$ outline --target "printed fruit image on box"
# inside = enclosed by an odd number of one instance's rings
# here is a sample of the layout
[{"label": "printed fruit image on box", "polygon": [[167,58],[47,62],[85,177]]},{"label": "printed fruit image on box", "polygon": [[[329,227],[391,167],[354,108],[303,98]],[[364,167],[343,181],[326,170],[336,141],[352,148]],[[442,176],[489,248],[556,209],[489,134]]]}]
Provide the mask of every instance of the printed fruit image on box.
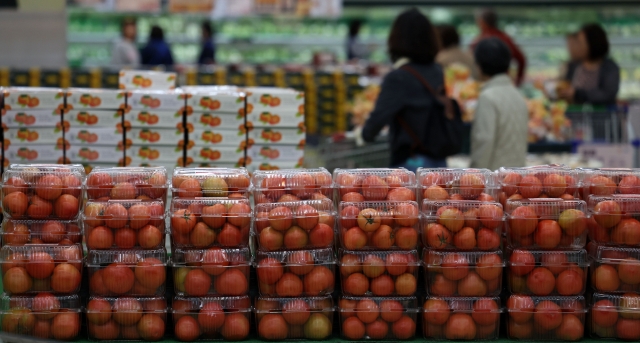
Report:
[{"label": "printed fruit image on box", "polygon": [[178,130],[172,129],[157,129],[139,128],[137,129],[133,129],[127,133],[127,137],[132,139],[134,144],[149,145],[158,145],[177,146],[180,140],[183,140],[184,134]]},{"label": "printed fruit image on box", "polygon": [[298,128],[301,130],[305,130],[304,121],[304,116],[299,116],[292,112],[280,111],[262,111],[250,114],[247,118],[247,125],[253,127],[275,127]]},{"label": "printed fruit image on box", "polygon": [[[62,89],[56,88],[21,87],[4,88],[3,90],[4,98],[4,110],[37,109],[50,110],[52,111],[64,109],[65,93]],[[71,106],[67,106],[67,108],[71,108]]]},{"label": "printed fruit image on box", "polygon": [[5,126],[9,128],[30,127],[49,127],[54,126],[61,121],[60,112],[53,113],[47,110],[34,110],[26,109],[24,110],[14,110],[4,111],[2,115],[2,121]]},{"label": "printed fruit image on box", "polygon": [[297,145],[302,148],[304,148],[306,140],[306,136],[304,128],[304,124],[301,128],[291,129],[269,128],[254,128],[250,130],[249,137],[254,139],[259,144],[278,144]]},{"label": "printed fruit image on box", "polygon": [[224,162],[228,163],[235,162],[239,161],[240,158],[244,158],[244,151],[238,152],[238,149],[233,147],[215,146],[210,147],[194,147],[188,150],[187,156],[192,158],[196,162]]},{"label": "printed fruit image on box", "polygon": [[275,108],[280,109],[294,110],[302,116],[304,115],[304,92],[300,92],[292,89],[267,87],[248,87],[243,89],[247,95],[247,102],[254,105],[257,110],[261,111],[265,109],[271,109]]},{"label": "printed fruit image on box", "polygon": [[128,97],[127,104],[132,106],[132,109],[137,110],[143,109],[150,110],[175,111],[174,113],[179,113],[180,116],[185,107],[185,100],[187,96],[181,90],[167,91],[138,90],[130,92],[131,96]]},{"label": "printed fruit image on box", "polygon": [[238,118],[236,114],[204,112],[200,113],[196,112],[187,117],[187,121],[193,124],[196,128],[207,129],[214,129],[239,130],[240,125],[244,127],[244,118]]},{"label": "printed fruit image on box", "polygon": [[70,88],[66,90],[67,92],[67,104],[71,104],[75,109],[118,109],[125,105],[125,92],[120,90],[99,89],[81,88]]},{"label": "printed fruit image on box", "polygon": [[137,70],[121,70],[119,74],[119,89],[135,89],[158,90],[171,90],[176,88],[176,73],[170,72],[147,71]]},{"label": "printed fruit image on box", "polygon": [[48,128],[21,128],[9,130],[5,135],[5,139],[7,139],[15,144],[21,145],[42,144],[56,144],[59,138],[62,139],[62,133],[54,127]]},{"label": "printed fruit image on box", "polygon": [[81,109],[79,110],[73,110],[64,114],[65,121],[69,121],[71,126],[82,127],[115,127],[122,124],[122,110],[103,110]]},{"label": "printed fruit image on box", "polygon": [[98,162],[103,163],[110,163],[108,164],[117,163],[123,156],[123,151],[116,146],[111,147],[75,144],[67,151],[67,157],[74,163]]},{"label": "printed fruit image on box", "polygon": [[176,163],[177,159],[183,157],[183,153],[182,148],[178,147],[166,146],[133,145],[127,149],[126,156],[132,158],[132,160],[156,163],[163,162],[167,162]]},{"label": "printed fruit image on box", "polygon": [[156,128],[175,128],[177,124],[182,124],[182,113],[178,111],[158,111],[150,109],[143,110],[138,110],[126,115],[127,120],[129,120],[132,128],[147,128],[151,127]]},{"label": "printed fruit image on box", "polygon": [[304,149],[294,145],[285,146],[281,145],[268,145],[256,144],[247,150],[247,155],[257,162],[269,162],[277,160],[288,161],[296,161],[304,156]]},{"label": "printed fruit image on box", "polygon": [[234,147],[243,150],[247,143],[245,135],[236,130],[199,130],[199,129],[189,134],[189,140],[194,141],[197,146],[206,146],[211,144]]},{"label": "printed fruit image on box", "polygon": [[187,105],[192,107],[195,112],[217,112],[238,114],[241,111],[245,111],[245,98],[244,93],[238,92],[236,87],[218,87],[220,86],[206,87],[199,86],[195,87],[183,87],[182,89],[191,95],[191,96],[187,102]]},{"label": "printed fruit image on box", "polygon": [[20,144],[11,144],[5,151],[5,159],[11,160],[11,163],[31,163],[36,162],[49,163],[59,163],[57,162],[63,158],[63,151],[53,144],[37,145],[26,147]]},{"label": "printed fruit image on box", "polygon": [[117,146],[122,142],[123,137],[122,133],[117,131],[118,130],[114,127],[112,128],[71,128],[65,135],[66,139],[72,144],[88,144],[92,145]]}]

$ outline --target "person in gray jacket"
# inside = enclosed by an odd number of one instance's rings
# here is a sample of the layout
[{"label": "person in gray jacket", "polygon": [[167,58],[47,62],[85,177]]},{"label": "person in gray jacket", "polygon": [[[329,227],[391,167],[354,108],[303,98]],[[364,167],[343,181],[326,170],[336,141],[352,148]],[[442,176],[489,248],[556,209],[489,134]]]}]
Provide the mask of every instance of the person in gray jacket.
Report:
[{"label": "person in gray jacket", "polygon": [[491,170],[495,170],[502,166],[509,167],[524,167],[527,152],[528,120],[528,110],[526,102],[507,74],[511,59],[509,47],[498,38],[488,38],[479,42],[475,50],[474,56],[484,81],[478,100],[471,132],[471,168],[487,168]]},{"label": "person in gray jacket", "polygon": [[116,41],[113,47],[111,65],[118,67],[137,67],[140,63],[140,57],[136,42],[137,28],[135,19],[127,18],[121,22],[121,38]]}]

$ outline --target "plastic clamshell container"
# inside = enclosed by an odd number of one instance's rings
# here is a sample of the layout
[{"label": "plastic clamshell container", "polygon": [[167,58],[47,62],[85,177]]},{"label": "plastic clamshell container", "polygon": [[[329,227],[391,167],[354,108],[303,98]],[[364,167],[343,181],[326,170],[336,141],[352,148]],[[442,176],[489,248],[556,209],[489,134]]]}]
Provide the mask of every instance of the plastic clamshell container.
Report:
[{"label": "plastic clamshell container", "polygon": [[412,250],[417,248],[419,243],[420,219],[420,212],[416,201],[379,201],[375,202],[341,202],[339,208],[340,239],[343,248],[350,250],[379,250],[383,249]]},{"label": "plastic clamshell container", "polygon": [[218,246],[229,248],[236,247],[245,247],[249,245],[250,228],[252,217],[250,203],[247,198],[173,198],[171,203],[170,216],[171,227],[170,225],[171,238],[173,246],[179,248],[203,248]]},{"label": "plastic clamshell container", "polygon": [[507,338],[528,341],[576,341],[582,339],[584,335],[585,316],[587,310],[584,297],[580,296],[534,297],[523,295],[511,295],[507,301]]},{"label": "plastic clamshell container", "polygon": [[584,179],[582,185],[582,192],[585,199],[590,195],[603,196],[608,196],[616,194],[627,195],[640,195],[640,169],[618,168],[603,168],[599,169],[584,169]]},{"label": "plastic clamshell container", "polygon": [[166,201],[168,187],[167,176],[167,171],[165,167],[95,167],[87,176],[84,186],[86,190],[87,198],[91,200],[97,199],[130,200],[138,198],[161,200]]},{"label": "plastic clamshell container", "polygon": [[588,199],[588,204],[590,211],[591,218],[588,222],[589,236],[590,240],[597,243],[624,246],[640,246],[640,209],[640,195],[629,195],[615,194],[617,195],[601,196],[590,195]]},{"label": "plastic clamshell container", "polygon": [[495,340],[499,338],[500,328],[500,317],[503,310],[499,297],[427,297],[421,310],[423,323],[423,334],[425,339],[444,340],[462,340],[466,341],[485,340]]},{"label": "plastic clamshell container", "polygon": [[[222,339],[230,341],[241,340],[247,338],[250,332],[251,312],[251,300],[249,296],[226,297],[185,297],[177,296],[173,298],[171,314],[173,319],[174,330],[173,332],[178,341],[188,341]],[[199,330],[194,331],[194,324]]]},{"label": "plastic clamshell container", "polygon": [[334,170],[333,177],[335,189],[335,201],[365,201],[404,200],[415,201],[416,178],[414,173],[404,168],[383,168],[341,169],[339,168]]},{"label": "plastic clamshell container", "polygon": [[88,338],[93,341],[130,341],[134,340],[157,341],[163,340],[166,326],[168,307],[165,297],[101,297],[91,296],[88,301],[85,310],[87,322]]},{"label": "plastic clamshell container", "polygon": [[418,187],[417,196],[419,200],[429,200],[433,201],[452,200],[466,200],[497,201],[499,196],[500,188],[495,173],[487,169],[463,168],[419,168],[417,171],[417,183]]},{"label": "plastic clamshell container", "polygon": [[508,278],[508,290],[513,294],[519,294],[539,296],[559,295],[566,296],[583,295],[586,289],[586,281],[589,264],[586,250],[556,250],[552,251],[538,250],[515,249],[508,252]]},{"label": "plastic clamshell container", "polygon": [[431,296],[449,297],[453,296],[468,297],[484,297],[499,296],[502,289],[502,276],[505,263],[503,259],[502,251],[498,250],[490,252],[472,251],[473,252],[446,251],[423,249],[423,265],[425,269],[426,287],[426,293]]},{"label": "plastic clamshell container", "polygon": [[6,245],[0,248],[0,263],[3,274],[2,280],[4,293],[11,295],[15,295],[44,292],[60,294],[68,294],[78,292],[81,286],[83,257],[81,244],[68,245],[48,244],[29,244],[20,246]]},{"label": "plastic clamshell container", "polygon": [[537,199],[508,200],[505,209],[507,219],[506,223],[507,241],[509,245],[516,248],[520,247],[534,249],[581,249],[585,247],[588,233],[587,227],[588,221],[587,204],[581,200],[565,200],[557,198],[535,198]]},{"label": "plastic clamshell container", "polygon": [[258,250],[264,251],[292,250],[325,248],[334,246],[335,229],[335,212],[333,202],[328,199],[261,204],[255,205],[254,231],[257,236]]},{"label": "plastic clamshell container", "polygon": [[201,197],[228,197],[234,194],[238,194],[248,198],[249,192],[251,186],[248,171],[244,168],[188,168],[178,167],[174,169],[172,179],[172,193],[174,197],[182,197],[186,198]]},{"label": "plastic clamshell container", "polygon": [[333,293],[335,285],[335,270],[336,260],[333,248],[326,249],[270,252],[258,252],[255,266],[258,282],[258,289],[261,296],[272,297],[314,297]]},{"label": "plastic clamshell container", "polygon": [[293,201],[331,197],[333,189],[332,181],[332,177],[327,169],[322,167],[313,169],[296,169],[276,170],[266,171],[258,170],[253,174],[252,183],[255,188],[254,193],[256,204],[273,202],[277,202],[282,200],[288,202]]},{"label": "plastic clamshell container", "polygon": [[323,340],[331,337],[333,326],[333,318],[335,309],[331,295],[314,297],[290,298],[280,298],[260,297],[256,299],[254,310],[258,337],[263,340],[275,341],[303,339],[314,340]]},{"label": "plastic clamshell container", "polygon": [[611,339],[615,338],[627,341],[636,341],[640,340],[640,332],[638,328],[637,322],[640,318],[640,297],[637,293],[617,294],[611,294],[593,293],[591,298],[589,331],[592,338],[605,339]]},{"label": "plastic clamshell container", "polygon": [[600,245],[589,251],[590,272],[591,287],[595,292],[610,293],[629,293],[631,292],[640,293],[640,253],[640,249],[629,247],[622,247],[604,246]]},{"label": "plastic clamshell container", "polygon": [[581,188],[582,173],[578,170],[559,165],[545,165],[540,166],[517,168],[510,168],[501,167],[497,172],[498,181],[502,187],[502,190],[507,198],[517,194],[522,198],[539,198],[544,195],[550,198],[557,198],[562,197],[568,199],[577,198],[581,198],[580,188]]},{"label": "plastic clamshell container", "polygon": [[55,243],[82,243],[82,232],[80,224],[77,220],[68,220],[64,221],[56,220],[32,220],[10,219],[6,218],[2,223],[2,229],[0,233],[3,245],[11,244],[16,245],[40,243],[54,244]]},{"label": "plastic clamshell container", "polygon": [[165,210],[164,202],[160,200],[137,200],[114,200],[102,201],[90,200],[86,203],[82,217],[86,238],[86,242],[88,250],[123,249],[128,249],[138,247],[145,249],[157,249],[165,246]]},{"label": "plastic clamshell container", "polygon": [[417,290],[418,276],[420,263],[417,251],[352,251],[340,250],[338,263],[341,276],[343,294],[351,296],[414,296]]},{"label": "plastic clamshell container", "polygon": [[81,329],[81,318],[82,306],[78,295],[55,295],[43,292],[36,295],[23,296],[11,296],[4,294],[0,299],[0,322],[2,322],[2,331],[7,334],[13,334],[29,336],[53,340],[71,341],[77,338]]},{"label": "plastic clamshell container", "polygon": [[166,278],[167,254],[165,248],[151,250],[136,249],[116,250],[90,250],[86,260],[86,268],[89,274],[89,290],[92,296],[164,296],[166,285]]},{"label": "plastic clamshell container", "polygon": [[[342,338],[348,340],[369,340],[376,341],[383,340],[396,341],[414,339],[417,325],[418,325],[418,302],[416,297],[358,297],[342,296],[338,302],[340,316],[341,334]],[[369,325],[374,322],[378,330],[366,330],[358,329]]]},{"label": "plastic clamshell container", "polygon": [[172,269],[174,281],[174,290],[176,295],[193,297],[214,296],[240,296],[249,294],[250,267],[252,263],[250,250],[248,248],[222,249],[216,247],[207,249],[174,249],[172,257]]},{"label": "plastic clamshell container", "polygon": [[432,201],[424,200],[422,206],[422,242],[425,247],[442,250],[448,249],[493,251],[500,248],[501,236],[503,231],[504,215],[502,205],[496,202],[468,201]]},{"label": "plastic clamshell container", "polygon": [[85,176],[84,168],[80,165],[30,164],[12,164],[3,174],[2,198],[3,212],[5,218],[35,219],[53,219],[68,220],[77,218],[82,201],[82,182]]}]

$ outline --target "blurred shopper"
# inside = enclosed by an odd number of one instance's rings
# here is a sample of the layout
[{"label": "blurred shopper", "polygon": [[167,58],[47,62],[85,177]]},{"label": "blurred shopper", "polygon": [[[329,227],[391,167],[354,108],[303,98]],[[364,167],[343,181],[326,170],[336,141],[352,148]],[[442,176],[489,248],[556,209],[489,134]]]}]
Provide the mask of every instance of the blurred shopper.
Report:
[{"label": "blurred shopper", "polygon": [[121,37],[116,42],[113,48],[111,64],[115,66],[124,66],[137,67],[140,63],[140,55],[136,44],[137,28],[135,19],[127,18],[122,21],[121,26]]},{"label": "blurred shopper", "polygon": [[608,57],[609,51],[609,43],[606,32],[598,23],[584,25],[578,33],[577,63],[569,64],[565,79],[571,85],[558,91],[560,97],[574,103],[589,103],[595,105],[612,105],[616,103],[616,98],[619,90],[620,72],[618,65]]},{"label": "blurred shopper", "polygon": [[[386,75],[373,111],[362,129],[362,136],[365,141],[372,142],[384,126],[389,126],[389,135],[391,167],[404,167],[414,171],[419,167],[446,167],[446,160],[442,158],[434,158],[415,151],[416,145],[423,146],[428,140],[427,133],[427,118],[436,111],[436,106],[442,106],[433,95],[428,92],[422,81],[426,82],[435,90],[441,90],[445,81],[441,66],[435,63],[435,57],[438,51],[438,40],[434,28],[429,20],[416,9],[411,9],[400,14],[394,22],[388,40],[388,50],[395,69]],[[439,114],[443,113],[441,108],[437,108]],[[412,132],[407,131],[407,125]],[[419,75],[420,79],[416,76],[413,72]]]},{"label": "blurred shopper", "polygon": [[481,32],[472,45],[472,51],[478,42],[485,38],[491,37],[495,37],[500,39],[509,47],[512,58],[515,59],[518,65],[516,85],[520,85],[524,79],[526,64],[526,58],[520,49],[506,33],[498,29],[498,18],[496,12],[486,9],[477,13],[476,18],[476,22]]},{"label": "blurred shopper", "polygon": [[524,166],[527,150],[528,122],[528,109],[525,100],[513,83],[507,73],[510,65],[511,57],[509,47],[500,39],[493,37],[482,40],[478,43],[475,50],[475,60],[480,70],[482,77],[486,81],[482,87],[478,100],[471,132],[471,168],[487,168],[491,170],[495,170],[502,166],[513,167]]},{"label": "blurred shopper", "polygon": [[203,65],[211,64],[215,63],[215,50],[216,52],[215,44],[213,38],[213,30],[211,25],[209,21],[204,21],[201,26],[202,34],[201,38],[202,42],[202,46],[198,60],[198,64]]},{"label": "blurred shopper", "polygon": [[366,46],[360,42],[359,35],[360,30],[362,25],[362,21],[358,19],[353,19],[349,24],[349,28],[346,47],[347,51],[347,60],[354,60],[366,58],[368,54],[368,50]]},{"label": "blurred shopper", "polygon": [[436,58],[436,62],[446,68],[455,63],[463,65],[468,68],[471,72],[474,79],[478,79],[479,75],[472,55],[460,47],[460,38],[456,28],[452,25],[440,25],[437,29],[440,39],[441,49]]},{"label": "blurred shopper", "polygon": [[158,65],[173,66],[174,63],[170,47],[164,39],[164,34],[162,29],[155,24],[151,29],[149,40],[146,46],[141,51],[141,60],[143,65],[149,65],[154,66]]}]

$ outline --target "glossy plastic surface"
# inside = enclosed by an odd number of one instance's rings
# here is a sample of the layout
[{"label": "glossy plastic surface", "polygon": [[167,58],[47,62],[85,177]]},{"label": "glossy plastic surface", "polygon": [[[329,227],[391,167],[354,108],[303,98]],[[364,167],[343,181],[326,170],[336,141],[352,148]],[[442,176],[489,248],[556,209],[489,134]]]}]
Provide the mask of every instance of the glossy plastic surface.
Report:
[{"label": "glossy plastic surface", "polygon": [[422,314],[423,335],[425,339],[474,341],[475,340],[498,340],[500,329],[500,316],[503,311],[499,297],[474,297],[470,298],[446,297],[427,297],[421,310]]},{"label": "glossy plastic surface", "polygon": [[328,338],[332,335],[334,310],[333,301],[331,295],[318,297],[284,298],[257,297],[254,310],[258,337],[263,340],[277,341],[298,339],[321,340]]},{"label": "glossy plastic surface", "polygon": [[580,296],[574,297],[531,297],[523,295],[511,295],[507,301],[507,335],[509,339],[515,339],[527,341],[576,341],[583,338],[585,331],[585,317],[587,310],[584,297]]},{"label": "glossy plastic surface", "polygon": [[406,340],[414,338],[418,321],[418,310],[417,297],[354,297],[342,296],[338,303],[340,315],[341,335],[344,340],[370,340],[374,341],[387,340],[393,341]]}]

